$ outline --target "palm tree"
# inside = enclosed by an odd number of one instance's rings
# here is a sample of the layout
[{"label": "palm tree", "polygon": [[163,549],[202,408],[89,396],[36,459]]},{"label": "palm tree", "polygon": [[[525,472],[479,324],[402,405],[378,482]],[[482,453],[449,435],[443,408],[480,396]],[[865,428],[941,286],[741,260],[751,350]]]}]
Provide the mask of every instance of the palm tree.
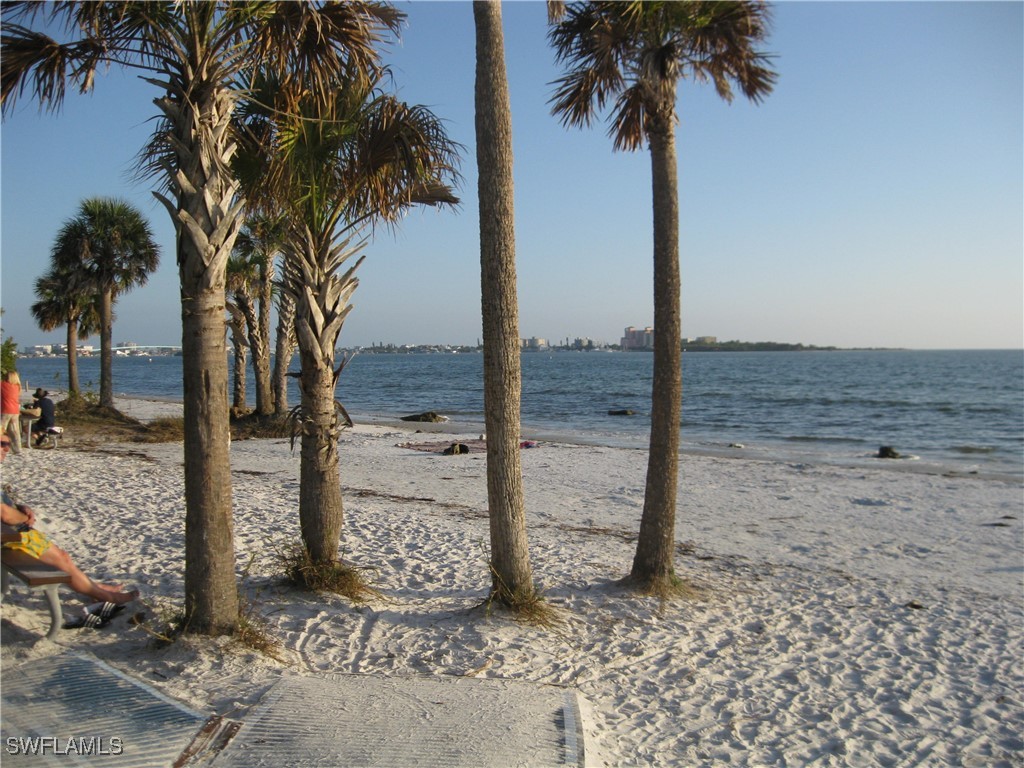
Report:
[{"label": "palm tree", "polygon": [[99,404],[104,407],[113,408],[112,358],[112,338],[113,304],[118,296],[147,281],[149,273],[156,269],[159,259],[159,250],[153,239],[149,225],[139,210],[123,200],[107,198],[90,198],[81,203],[77,215],[65,222],[58,233],[51,254],[54,265],[69,276],[75,292],[97,295],[99,305],[101,349],[100,392]]},{"label": "palm tree", "polygon": [[[284,264],[273,257],[281,252],[281,245],[284,235],[284,224],[277,201],[257,193],[254,199],[249,200],[248,225],[252,245],[245,250],[267,257],[266,270],[261,274],[265,280],[260,309],[261,331],[265,317],[269,326],[270,300],[275,300],[278,310],[273,370],[270,376],[274,413],[280,417],[289,414],[287,378],[290,364],[297,345],[294,326],[295,308],[293,299],[286,292],[274,289],[277,269],[283,270]],[[254,85],[250,91],[251,98],[245,103],[237,121],[241,144],[233,159],[234,170],[240,178],[249,180],[246,187],[256,187],[262,184],[261,175],[267,171],[268,151],[274,141],[274,123],[269,106],[281,95],[279,83],[268,84],[258,73],[249,78]],[[264,335],[269,344],[269,327]],[[239,239],[247,238],[244,229]]]},{"label": "palm tree", "polygon": [[240,415],[247,411],[246,388],[248,353],[250,346],[248,327],[249,322],[255,315],[253,292],[253,284],[256,279],[255,265],[240,255],[236,251],[228,261],[226,281],[226,309],[228,313],[227,321],[234,353],[234,362],[232,398],[232,413]]},{"label": "palm tree", "polygon": [[[285,82],[300,82],[312,92],[331,87],[339,72],[351,67],[374,71],[378,66],[377,46],[384,31],[396,32],[404,16],[386,3],[358,0],[344,2],[224,1],[213,2],[103,2],[5,3],[0,48],[0,101],[5,115],[30,84],[33,98],[52,109],[60,106],[69,82],[84,92],[91,90],[99,67],[114,64],[137,70],[160,91],[155,102],[163,118],[148,152],[148,170],[163,181],[165,193],[156,193],[174,222],[177,238],[176,255],[181,283],[186,515],[185,609],[191,631],[210,634],[233,632],[238,620],[231,503],[226,349],[224,339],[225,274],[227,261],[242,221],[245,206],[229,164],[237,143],[230,123],[237,99],[247,86],[240,74],[259,66],[272,70]],[[80,38],[63,44],[18,22],[42,12],[80,34]]]},{"label": "palm tree", "polygon": [[284,291],[278,291],[276,297],[278,316],[275,345],[274,369],[272,379],[274,397],[275,415],[286,415],[289,411],[288,388],[289,367],[297,345],[295,334],[295,303],[293,298]]},{"label": "palm tree", "polygon": [[748,99],[758,102],[771,91],[776,77],[757,46],[767,35],[768,9],[758,0],[667,2],[624,2],[591,2],[570,4],[548,34],[559,60],[569,71],[556,82],[553,111],[568,126],[587,126],[613,97],[610,132],[616,150],[637,150],[647,143],[651,156],[654,227],[654,357],[651,428],[644,507],[636,553],[628,582],[645,591],[671,593],[679,587],[673,564],[681,402],[681,348],[678,195],[675,137],[677,85],[686,76],[699,82],[711,80],[722,98],[731,101],[734,82]]},{"label": "palm tree", "polygon": [[[280,289],[295,305],[295,330],[301,359],[299,420],[301,436],[299,519],[303,542],[312,564],[329,566],[336,563],[344,519],[337,445],[341,430],[351,422],[334,397],[343,362],[336,366],[335,347],[344,322],[351,309],[350,299],[359,282],[355,276],[368,238],[364,228],[377,222],[393,222],[413,204],[456,204],[456,200],[447,181],[455,177],[456,153],[439,120],[426,108],[409,106],[377,90],[380,79],[352,69],[327,98],[297,97],[298,110],[267,113],[256,107],[253,119],[263,136],[267,118],[274,120],[272,147],[263,143],[265,168],[257,168],[247,189],[250,197],[261,206],[274,199],[285,217],[284,264]],[[276,83],[269,89],[288,101],[293,96]]]},{"label": "palm tree", "polygon": [[49,332],[63,325],[67,328],[66,340],[68,361],[68,398],[73,400],[80,397],[81,390],[79,381],[77,359],[77,342],[88,338],[100,330],[100,318],[97,294],[89,295],[77,292],[73,287],[73,279],[71,275],[51,265],[50,270],[35,281],[35,293],[38,300],[31,305],[30,310],[41,330]]},{"label": "palm tree", "polygon": [[[227,322],[233,350],[233,379],[231,413],[236,417],[243,415],[247,412],[247,387],[248,343],[246,339],[245,320],[243,315],[236,305],[229,299],[226,303],[228,314]],[[231,276],[229,272],[228,279],[230,283]]]},{"label": "palm tree", "polygon": [[520,447],[521,368],[516,287],[511,116],[504,53],[501,4],[490,0],[476,0],[473,4],[476,39],[475,110],[480,236],[485,425],[487,434],[487,479],[491,550],[492,598],[514,608],[534,602],[536,597],[528,551]]},{"label": "palm tree", "polygon": [[235,256],[248,264],[251,272],[249,287],[255,300],[244,306],[249,347],[252,355],[255,386],[256,414],[267,415],[275,412],[271,381],[270,326],[275,258],[280,252],[282,229],[280,218],[263,215],[248,218],[235,243]]}]

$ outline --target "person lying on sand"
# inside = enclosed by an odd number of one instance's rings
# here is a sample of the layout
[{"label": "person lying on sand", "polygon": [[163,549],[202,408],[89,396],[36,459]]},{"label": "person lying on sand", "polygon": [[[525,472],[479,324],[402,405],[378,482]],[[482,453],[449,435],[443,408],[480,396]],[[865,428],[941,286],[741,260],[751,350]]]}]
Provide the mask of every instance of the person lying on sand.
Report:
[{"label": "person lying on sand", "polygon": [[[16,528],[21,534],[21,541],[4,543],[3,548],[24,552],[46,564],[59,568],[71,576],[70,586],[74,591],[95,601],[114,603],[118,605],[130,602],[138,597],[138,591],[124,591],[120,585],[108,585],[95,582],[78,568],[67,553],[52,543],[47,535],[34,529],[35,512],[25,504],[16,504],[4,489],[0,503],[0,518],[2,522]],[[5,434],[0,439],[0,463],[4,460],[11,449],[11,439]]]}]

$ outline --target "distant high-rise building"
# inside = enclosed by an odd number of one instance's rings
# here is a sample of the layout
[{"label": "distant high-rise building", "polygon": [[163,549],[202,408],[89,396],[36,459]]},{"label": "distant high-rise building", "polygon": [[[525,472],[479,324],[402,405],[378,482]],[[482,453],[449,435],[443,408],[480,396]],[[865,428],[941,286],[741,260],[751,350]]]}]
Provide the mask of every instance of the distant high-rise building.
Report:
[{"label": "distant high-rise building", "polygon": [[624,334],[621,340],[620,345],[623,350],[653,349],[654,332],[651,327],[646,327],[641,330],[631,326],[624,329]]}]

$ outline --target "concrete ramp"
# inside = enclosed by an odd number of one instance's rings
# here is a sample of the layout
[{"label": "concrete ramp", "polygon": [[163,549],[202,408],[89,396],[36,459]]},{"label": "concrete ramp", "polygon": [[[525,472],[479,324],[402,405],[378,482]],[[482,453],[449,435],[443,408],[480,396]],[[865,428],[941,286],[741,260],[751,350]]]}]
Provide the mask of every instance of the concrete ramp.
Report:
[{"label": "concrete ramp", "polygon": [[286,677],[274,685],[257,707],[246,716],[238,733],[213,761],[213,768],[302,768],[309,767],[454,768],[584,766],[584,739],[577,694],[574,690],[517,681],[455,677],[390,677],[351,675],[332,675],[325,677]]}]

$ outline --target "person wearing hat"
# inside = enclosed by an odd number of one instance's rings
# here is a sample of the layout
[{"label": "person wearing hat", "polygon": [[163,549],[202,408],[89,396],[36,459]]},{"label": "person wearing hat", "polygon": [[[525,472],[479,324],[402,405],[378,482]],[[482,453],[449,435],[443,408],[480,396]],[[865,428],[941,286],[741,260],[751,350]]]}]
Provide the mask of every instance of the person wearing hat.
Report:
[{"label": "person wearing hat", "polygon": [[32,406],[40,411],[40,415],[38,419],[32,426],[32,430],[35,447],[40,446],[45,439],[48,429],[55,426],[55,406],[53,402],[49,397],[49,392],[41,388],[36,388],[34,395],[35,400]]}]

